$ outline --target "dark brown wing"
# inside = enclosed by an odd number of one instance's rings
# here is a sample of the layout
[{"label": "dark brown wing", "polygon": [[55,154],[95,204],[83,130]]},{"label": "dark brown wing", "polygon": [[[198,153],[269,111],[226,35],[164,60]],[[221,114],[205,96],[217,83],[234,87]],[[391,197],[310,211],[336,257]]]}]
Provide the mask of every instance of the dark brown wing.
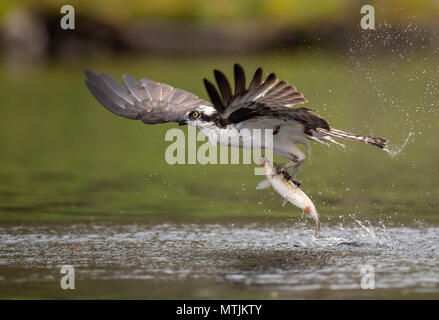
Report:
[{"label": "dark brown wing", "polygon": [[248,88],[245,87],[246,83],[244,69],[238,64],[234,64],[235,91],[232,95],[231,87],[225,75],[220,70],[214,70],[215,79],[218,85],[219,93],[213,84],[204,78],[205,85],[210,98],[216,109],[220,114],[223,119],[227,119],[231,114],[243,108],[247,110],[257,106],[259,107],[264,106],[274,108],[280,107],[287,108],[307,102],[302,93],[297,92],[296,88],[283,81],[278,82],[278,79],[273,72],[267,77],[265,81],[262,81],[262,68],[257,69]]},{"label": "dark brown wing", "polygon": [[222,72],[215,70],[214,74],[219,89],[219,93],[211,82],[205,79],[206,88],[213,103],[221,118],[220,121],[221,125],[226,125],[231,123],[235,124],[252,119],[270,119],[280,123],[292,120],[303,124],[305,132],[310,134],[311,130],[318,128],[329,129],[329,124],[322,118],[313,112],[313,110],[306,108],[296,108],[292,109],[291,107],[298,104],[302,104],[307,102],[302,93],[298,92],[296,88],[290,85],[285,81],[278,82],[278,79],[274,73],[269,74],[265,81],[262,80],[262,69],[258,68],[253,77],[247,90],[244,69],[238,64],[234,64],[235,92],[232,94],[230,85],[225,76]]},{"label": "dark brown wing", "polygon": [[170,122],[176,122],[188,112],[198,105],[211,105],[210,103],[189,92],[175,88],[169,85],[142,78],[138,83],[130,74],[124,74],[123,79],[125,86],[121,85],[118,81],[107,75],[102,73],[98,75],[89,70],[85,69],[84,72],[87,78],[85,81],[88,88],[98,101],[107,109],[117,115],[130,119],[141,119],[144,123],[151,124]]},{"label": "dark brown wing", "polygon": [[[313,111],[313,110],[303,107],[291,109],[289,108],[274,106],[276,107],[268,107],[262,104],[255,103],[249,108],[241,108],[231,113],[229,117],[223,122],[223,125],[231,123],[235,124],[252,119],[256,120],[261,119],[268,119],[275,120],[277,124],[283,125],[289,121],[294,121],[300,123],[304,126],[304,132],[309,135],[312,135],[313,130],[321,129],[330,130],[330,126],[328,122]],[[271,123],[275,123],[272,120]]]}]

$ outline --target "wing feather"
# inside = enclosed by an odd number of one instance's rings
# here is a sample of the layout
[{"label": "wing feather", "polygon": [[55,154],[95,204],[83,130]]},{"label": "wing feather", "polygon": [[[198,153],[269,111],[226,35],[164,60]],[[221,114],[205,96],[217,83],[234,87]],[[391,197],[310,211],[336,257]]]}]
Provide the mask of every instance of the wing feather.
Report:
[{"label": "wing feather", "polygon": [[127,100],[128,102],[133,103],[135,99],[130,99],[133,98],[129,96],[129,90],[114,79],[106,74],[104,73],[100,73],[99,76],[104,82],[108,88],[117,94],[122,98]]},{"label": "wing feather", "polygon": [[89,90],[102,105],[110,111],[117,115],[130,119],[140,119],[145,123],[152,124],[168,122],[176,122],[188,112],[198,105],[211,105],[210,103],[189,92],[175,88],[166,84],[155,82],[149,79],[143,78],[138,82],[130,74],[124,74],[123,77],[124,86],[111,77],[103,73],[98,75],[87,69],[84,70],[86,78],[85,82]]},{"label": "wing feather", "polygon": [[221,94],[224,105],[228,105],[232,100],[232,91],[229,83],[226,77],[222,72],[218,70],[214,70],[214,74],[219,90]]},{"label": "wing feather", "polygon": [[246,84],[246,80],[245,73],[243,69],[239,64],[235,64],[234,67],[235,88],[234,98],[235,97],[237,97],[244,93],[246,90],[245,88]]},{"label": "wing feather", "polygon": [[208,94],[213,104],[219,113],[222,113],[225,109],[225,107],[215,87],[211,82],[206,79],[204,79],[204,83]]},{"label": "wing feather", "polygon": [[251,82],[247,91],[252,91],[259,87],[262,83],[262,68],[258,68],[255,73],[253,77]]},{"label": "wing feather", "polygon": [[242,100],[248,100],[253,101],[266,94],[267,91],[271,89],[278,80],[278,79],[274,73],[271,73],[264,82],[257,87],[252,90],[249,89],[248,92],[244,96]]},{"label": "wing feather", "polygon": [[283,81],[281,81],[266,95],[268,96],[281,95],[285,88],[290,87],[287,82],[282,80]]},{"label": "wing feather", "polygon": [[[257,104],[269,107],[290,107],[307,102],[302,93],[299,93],[295,87],[290,85],[285,81],[278,82],[279,80],[274,73],[269,74],[265,81],[262,80],[263,71],[259,67],[255,72],[247,90],[245,87],[246,83],[244,69],[238,64],[234,64],[235,90],[233,94],[228,80],[222,72],[218,70],[214,70],[214,74],[218,87],[218,91],[211,82],[206,79],[204,81],[205,87],[214,106],[218,112],[222,123],[226,123],[231,114],[242,108],[247,112]],[[242,111],[237,114],[243,114]]]},{"label": "wing feather", "polygon": [[126,86],[130,92],[132,96],[133,96],[138,100],[136,101],[141,101],[145,99],[146,97],[146,91],[139,84],[134,78],[134,77],[129,74],[124,74],[123,76],[123,80]]},{"label": "wing feather", "polygon": [[106,106],[106,108],[117,115],[125,117],[131,119],[136,119],[138,112],[129,108],[129,105],[126,105],[124,101],[123,103],[118,96],[113,96],[113,93],[107,91],[102,87],[96,85],[90,81],[86,81],[87,86],[92,93],[100,103]]}]

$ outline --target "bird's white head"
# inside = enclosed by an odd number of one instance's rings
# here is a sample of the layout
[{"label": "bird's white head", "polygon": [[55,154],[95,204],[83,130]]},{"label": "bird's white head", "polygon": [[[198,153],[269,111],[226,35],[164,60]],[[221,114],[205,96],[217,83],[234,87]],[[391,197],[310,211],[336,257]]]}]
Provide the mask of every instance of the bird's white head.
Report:
[{"label": "bird's white head", "polygon": [[200,130],[212,128],[212,126],[216,126],[215,122],[218,118],[218,114],[216,110],[213,106],[207,105],[199,105],[192,110],[185,114],[179,121],[179,126],[186,125],[191,125],[195,127]]}]

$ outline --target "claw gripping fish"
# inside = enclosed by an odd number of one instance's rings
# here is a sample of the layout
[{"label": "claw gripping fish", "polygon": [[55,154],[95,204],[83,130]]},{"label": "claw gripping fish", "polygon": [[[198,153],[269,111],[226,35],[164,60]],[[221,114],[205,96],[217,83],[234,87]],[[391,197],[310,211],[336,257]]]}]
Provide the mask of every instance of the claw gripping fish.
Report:
[{"label": "claw gripping fish", "polygon": [[316,229],[315,236],[317,236],[320,228],[319,218],[315,206],[308,196],[297,186],[288,178],[290,178],[289,174],[279,169],[267,159],[265,157],[261,157],[261,165],[267,179],[260,182],[256,188],[259,190],[267,188],[271,185],[276,192],[278,192],[283,199],[283,206],[289,202],[303,210],[306,214],[314,220],[316,225]]}]

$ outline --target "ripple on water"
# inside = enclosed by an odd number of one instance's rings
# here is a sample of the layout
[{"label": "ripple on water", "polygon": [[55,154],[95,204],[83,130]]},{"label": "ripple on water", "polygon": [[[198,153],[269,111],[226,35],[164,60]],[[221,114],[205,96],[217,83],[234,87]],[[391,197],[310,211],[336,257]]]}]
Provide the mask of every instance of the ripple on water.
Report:
[{"label": "ripple on water", "polygon": [[149,279],[168,281],[184,279],[214,279],[218,282],[256,286],[269,289],[288,290],[347,289],[359,288],[362,265],[369,264],[375,268],[377,288],[395,288],[408,287],[418,290],[439,291],[439,262],[438,258],[439,228],[433,226],[399,227],[389,228],[364,226],[360,221],[352,227],[327,226],[323,228],[320,237],[315,238],[308,224],[300,223],[265,224],[258,223],[244,224],[196,224],[190,223],[168,224],[126,224],[120,225],[108,223],[63,225],[25,225],[0,227],[0,267],[3,282],[52,281],[59,275],[59,266],[69,263],[81,269],[80,279]]}]

